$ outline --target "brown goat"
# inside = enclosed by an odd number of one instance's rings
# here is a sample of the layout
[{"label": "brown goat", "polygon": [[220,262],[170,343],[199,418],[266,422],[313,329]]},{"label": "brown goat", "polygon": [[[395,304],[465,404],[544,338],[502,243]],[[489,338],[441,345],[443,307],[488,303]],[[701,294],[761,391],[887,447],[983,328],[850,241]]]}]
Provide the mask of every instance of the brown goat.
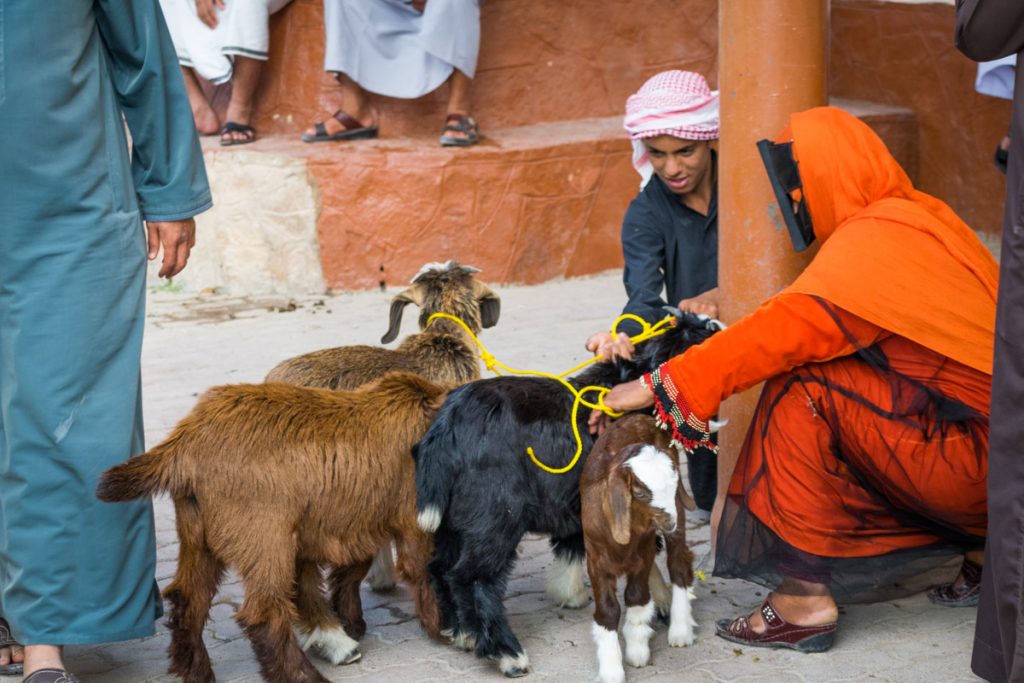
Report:
[{"label": "brown goat", "polygon": [[364,629],[358,587],[377,548],[394,537],[401,548],[399,571],[411,587],[419,619],[430,636],[438,635],[440,614],[425,571],[432,552],[432,538],[416,525],[413,445],[423,436],[447,390],[410,373],[393,373],[359,390],[343,392],[281,384],[228,385],[211,388],[159,446],[103,473],[96,493],[104,501],[125,501],[167,491],[174,500],[180,544],[177,574],[163,594],[170,603],[171,671],[194,683],[215,680],[201,634],[214,596],[226,568],[235,568],[244,583],[244,602],[235,619],[250,639],[266,680],[277,682],[327,682],[304,655],[291,627],[294,622],[335,664],[359,659],[358,644],[347,635],[336,617],[322,607],[318,562],[333,565],[338,583],[347,593],[341,619],[361,636]]},{"label": "brown goat", "polygon": [[598,650],[599,683],[621,683],[625,677],[618,637],[618,626],[621,612],[616,594],[616,578],[626,575],[625,599],[627,610],[623,630],[626,643],[626,661],[634,667],[646,666],[650,659],[649,640],[654,631],[649,624],[655,613],[655,602],[652,598],[658,532],[664,537],[672,591],[668,643],[675,648],[693,644],[695,623],[690,610],[693,556],[686,544],[684,510],[694,505],[682,485],[676,452],[669,445],[669,437],[649,415],[632,414],[615,421],[596,442],[584,466],[580,483],[583,533],[588,567],[595,603],[593,636]]},{"label": "brown goat", "polygon": [[[478,269],[449,260],[445,263],[427,263],[413,279],[410,287],[396,295],[391,302],[389,328],[382,338],[382,343],[391,343],[399,333],[404,307],[411,303],[419,307],[419,334],[408,335],[394,350],[368,345],[357,345],[324,349],[305,354],[283,361],[268,373],[266,382],[278,381],[303,386],[346,390],[353,389],[393,371],[412,372],[434,382],[456,386],[480,378],[479,350],[462,327],[447,318],[435,319],[427,328],[427,320],[436,312],[446,313],[462,319],[475,335],[496,324],[500,313],[500,298],[474,276]],[[382,592],[390,590],[395,586],[394,566],[389,542],[378,552],[367,578],[373,590]],[[339,594],[333,573],[329,582],[332,594]]]},{"label": "brown goat", "polygon": [[393,371],[413,372],[431,381],[451,385],[461,384],[480,378],[479,351],[462,327],[447,319],[435,319],[427,329],[426,322],[432,314],[440,312],[460,317],[475,334],[496,324],[500,313],[500,298],[473,276],[477,269],[450,261],[444,264],[427,264],[413,280],[411,286],[394,297],[391,303],[389,329],[382,338],[382,343],[389,343],[398,336],[404,307],[412,302],[420,308],[419,323],[421,334],[408,335],[395,350],[365,345],[338,347],[320,350],[285,360],[268,373],[265,381],[279,381],[297,385],[337,389],[353,389]]}]

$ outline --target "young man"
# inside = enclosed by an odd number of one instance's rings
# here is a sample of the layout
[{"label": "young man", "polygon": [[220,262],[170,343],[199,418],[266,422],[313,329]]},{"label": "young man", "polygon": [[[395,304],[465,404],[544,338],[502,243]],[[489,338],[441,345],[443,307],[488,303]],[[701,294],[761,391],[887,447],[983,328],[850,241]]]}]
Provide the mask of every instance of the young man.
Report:
[{"label": "young man", "polygon": [[[718,138],[718,93],[711,91],[704,77],[694,72],[674,70],[656,74],[627,100],[624,124],[634,147],[633,164],[642,179],[640,192],[631,203],[622,224],[622,245],[625,264],[623,278],[628,300],[623,312],[636,315],[652,324],[665,316],[665,305],[717,317],[717,240],[716,153],[711,144]],[[689,458],[690,482],[698,508],[710,510],[715,498],[717,458],[709,451],[702,451]],[[636,322],[624,322],[617,337],[604,330],[588,337],[585,348],[608,359],[632,356],[633,348],[628,337],[641,331]]]}]

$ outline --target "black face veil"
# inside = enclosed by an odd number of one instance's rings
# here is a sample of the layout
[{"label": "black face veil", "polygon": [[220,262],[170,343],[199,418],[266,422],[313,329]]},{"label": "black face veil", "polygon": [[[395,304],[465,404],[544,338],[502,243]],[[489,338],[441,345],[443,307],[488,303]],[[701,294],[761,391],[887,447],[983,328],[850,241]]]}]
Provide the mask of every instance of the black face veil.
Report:
[{"label": "black face veil", "polygon": [[[795,249],[799,252],[805,250],[815,239],[810,213],[807,208],[806,201],[798,166],[792,154],[792,142],[777,144],[763,138],[757,145],[770,180],[775,195]],[[793,207],[793,202],[797,202],[797,211]]]}]

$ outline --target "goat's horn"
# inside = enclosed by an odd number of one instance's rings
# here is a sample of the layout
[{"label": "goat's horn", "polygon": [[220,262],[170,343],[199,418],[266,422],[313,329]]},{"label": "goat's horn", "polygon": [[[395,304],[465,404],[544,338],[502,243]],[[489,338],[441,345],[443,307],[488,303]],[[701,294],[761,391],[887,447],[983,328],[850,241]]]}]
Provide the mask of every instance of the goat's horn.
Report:
[{"label": "goat's horn", "polygon": [[477,273],[481,272],[480,269],[470,265],[460,265],[462,270],[468,273]]},{"label": "goat's horn", "polygon": [[666,305],[662,307],[662,311],[663,310],[674,317],[678,319],[683,317],[683,313],[678,307]]}]

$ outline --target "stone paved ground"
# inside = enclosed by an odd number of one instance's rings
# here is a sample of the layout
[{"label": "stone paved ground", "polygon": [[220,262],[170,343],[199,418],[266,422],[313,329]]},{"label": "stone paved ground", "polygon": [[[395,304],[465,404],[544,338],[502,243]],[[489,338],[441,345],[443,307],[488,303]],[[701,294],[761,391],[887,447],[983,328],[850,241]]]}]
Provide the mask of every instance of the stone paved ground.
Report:
[{"label": "stone paved ground", "polygon": [[[839,642],[828,655],[810,655],[736,647],[712,635],[715,619],[752,610],[765,592],[752,584],[709,577],[696,586],[695,617],[699,624],[697,644],[687,649],[668,649],[663,627],[652,640],[652,666],[627,670],[627,681],[687,682],[706,681],[890,681],[895,682],[976,680],[968,669],[975,611],[934,608],[922,594],[884,603],[844,607]],[[376,343],[386,328],[388,304],[396,290],[285,300],[232,298],[215,295],[187,296],[162,290],[151,292],[143,363],[147,441],[153,445],[190,409],[198,393],[214,383],[257,381],[279,360],[305,351],[341,344]],[[560,371],[585,358],[581,345],[587,334],[607,326],[617,313],[623,297],[618,273],[525,287],[498,288],[504,302],[500,323],[482,336],[485,344],[501,360],[515,367]],[[368,632],[362,642],[363,660],[353,665],[336,667],[315,659],[322,672],[333,681],[504,681],[493,664],[425,638],[414,619],[409,594],[401,587],[390,595],[377,595],[364,587],[363,596]],[[561,610],[548,602],[544,594],[545,573],[552,560],[544,539],[525,539],[506,602],[512,624],[531,659],[534,671],[526,681],[592,681],[597,673],[590,637],[591,609]],[[68,648],[69,666],[87,682],[131,683],[177,680],[166,673],[167,629],[160,623],[153,638],[98,647]],[[219,681],[259,681],[258,671],[249,645],[231,618],[241,602],[241,585],[230,577],[218,596],[205,636]],[[165,586],[175,570],[177,543],[171,504],[157,500],[158,581]],[[688,519],[688,531],[695,554],[704,560],[709,547],[709,526],[696,519]],[[414,313],[406,311],[404,332],[413,331]],[[932,580],[954,573],[949,567]]]}]

